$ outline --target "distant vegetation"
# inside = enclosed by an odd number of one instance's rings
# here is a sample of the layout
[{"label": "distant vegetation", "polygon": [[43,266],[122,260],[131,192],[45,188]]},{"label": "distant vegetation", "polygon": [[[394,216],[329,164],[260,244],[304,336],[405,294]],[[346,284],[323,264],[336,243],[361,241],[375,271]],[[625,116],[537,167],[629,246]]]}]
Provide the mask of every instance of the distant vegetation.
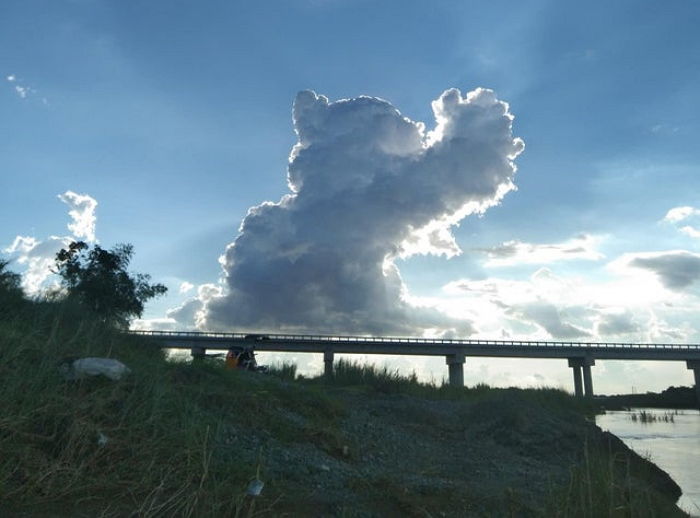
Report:
[{"label": "distant vegetation", "polygon": [[[0,516],[82,517],[161,516],[228,517],[325,515],[330,516],[683,516],[672,504],[678,490],[652,466],[603,434],[584,418],[595,410],[590,404],[553,389],[527,390],[453,387],[421,382],[388,369],[340,361],[332,378],[301,378],[292,364],[279,365],[266,375],[225,368],[222,360],[170,361],[147,341],[120,333],[130,309],[110,313],[83,296],[28,300],[22,296],[18,277],[0,263],[0,390],[3,406],[0,422]],[[133,371],[119,382],[100,377],[68,382],[59,368],[68,359],[90,356],[117,358]],[[265,484],[259,498],[248,495],[249,482],[259,479]],[[91,268],[89,258],[79,271]]]},{"label": "distant vegetation", "polygon": [[607,409],[612,410],[616,410],[635,407],[640,408],[661,408],[684,409],[698,409],[697,393],[694,387],[675,387],[671,386],[660,393],[649,392],[641,394],[630,394],[606,396],[602,396],[595,398]]},{"label": "distant vegetation", "polygon": [[679,410],[671,411],[667,411],[660,413],[652,412],[644,410],[630,413],[630,419],[634,422],[640,422],[644,424],[659,422],[670,423],[675,423],[675,416],[679,415]]}]

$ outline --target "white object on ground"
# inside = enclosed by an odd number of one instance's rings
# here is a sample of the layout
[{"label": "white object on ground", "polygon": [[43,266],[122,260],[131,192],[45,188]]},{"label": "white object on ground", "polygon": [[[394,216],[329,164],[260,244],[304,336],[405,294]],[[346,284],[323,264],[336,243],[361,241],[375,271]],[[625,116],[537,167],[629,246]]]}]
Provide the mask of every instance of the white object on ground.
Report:
[{"label": "white object on ground", "polygon": [[113,380],[119,380],[124,376],[132,372],[128,367],[118,360],[106,358],[89,357],[75,360],[68,366],[68,370],[65,374],[67,379],[80,379],[85,377],[103,375]]},{"label": "white object on ground", "polygon": [[247,490],[247,494],[251,496],[259,496],[264,486],[264,483],[258,479],[256,479],[251,481],[248,485]]}]

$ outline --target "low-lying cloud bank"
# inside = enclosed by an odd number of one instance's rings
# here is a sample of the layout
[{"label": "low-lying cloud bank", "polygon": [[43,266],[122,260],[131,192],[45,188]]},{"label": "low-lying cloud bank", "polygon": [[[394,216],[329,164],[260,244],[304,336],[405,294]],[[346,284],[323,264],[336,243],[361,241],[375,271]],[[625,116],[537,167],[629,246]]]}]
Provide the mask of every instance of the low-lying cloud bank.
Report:
[{"label": "low-lying cloud bank", "polygon": [[514,189],[515,159],[524,149],[524,143],[512,135],[512,117],[507,104],[497,99],[492,91],[479,88],[463,96],[458,89],[447,90],[432,104],[436,125],[428,132],[423,123],[409,120],[388,102],[377,98],[363,97],[333,102],[311,91],[299,92],[293,106],[293,119],[298,141],[291,151],[287,177],[290,190],[278,203],[266,202],[251,208],[241,225],[239,237],[229,245],[221,259],[224,272],[224,292],[180,309],[184,314],[195,308],[199,327],[210,329],[250,329],[311,330],[318,332],[413,334],[431,328],[453,329],[463,335],[472,331],[469,321],[450,318],[436,310],[407,303],[406,288],[393,260],[415,254],[453,255],[461,252],[449,229],[469,214],[480,213],[499,203],[505,194]]}]

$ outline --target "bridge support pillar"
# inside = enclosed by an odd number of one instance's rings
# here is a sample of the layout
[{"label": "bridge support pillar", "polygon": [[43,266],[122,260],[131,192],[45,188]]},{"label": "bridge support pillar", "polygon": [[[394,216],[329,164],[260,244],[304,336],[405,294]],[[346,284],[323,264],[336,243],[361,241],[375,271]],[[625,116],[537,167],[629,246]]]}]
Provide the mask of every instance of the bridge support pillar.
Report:
[{"label": "bridge support pillar", "polygon": [[206,354],[206,348],[202,347],[192,347],[191,350],[191,356],[193,360],[201,360],[205,358]]},{"label": "bridge support pillar", "polygon": [[453,386],[464,386],[464,371],[463,367],[465,362],[465,356],[462,352],[446,356],[446,364],[448,365],[449,373],[449,384]]},{"label": "bridge support pillar", "polygon": [[581,370],[581,366],[577,360],[578,359],[568,359],[569,367],[573,368],[574,384],[574,391],[575,397],[579,398],[583,397],[583,391]]},{"label": "bridge support pillar", "polygon": [[334,353],[332,350],[325,350],[324,353],[324,377],[332,377],[333,373],[333,369]]},{"label": "bridge support pillar", "polygon": [[690,360],[686,362],[688,369],[693,370],[695,383],[696,395],[698,406],[700,409],[700,360]]},{"label": "bridge support pillar", "polygon": [[[588,357],[568,358],[568,365],[573,369],[575,396],[578,397],[583,397],[583,396],[591,398],[593,397],[593,388],[591,370],[591,366],[595,365],[595,360]],[[582,370],[583,372],[583,381],[582,378]]]},{"label": "bridge support pillar", "polygon": [[586,398],[592,398],[594,394],[593,391],[592,377],[591,368],[591,364],[583,366],[584,389]]}]

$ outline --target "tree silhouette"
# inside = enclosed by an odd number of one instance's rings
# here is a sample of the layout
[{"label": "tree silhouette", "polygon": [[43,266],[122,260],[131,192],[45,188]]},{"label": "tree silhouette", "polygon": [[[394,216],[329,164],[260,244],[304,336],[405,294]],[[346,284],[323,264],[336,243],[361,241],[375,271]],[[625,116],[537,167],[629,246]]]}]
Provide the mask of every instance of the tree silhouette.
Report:
[{"label": "tree silhouette", "polygon": [[119,244],[108,251],[95,244],[92,249],[84,242],[78,241],[70,244],[67,249],[60,250],[56,256],[56,272],[62,279],[62,285],[67,291],[69,297],[75,298],[103,320],[121,327],[127,327],[130,319],[142,316],[145,302],[152,298],[166,293],[167,289],[163,284],[150,284],[150,274],[130,274],[127,269],[133,255],[133,246],[129,244]]},{"label": "tree silhouette", "polygon": [[21,279],[20,275],[7,269],[9,261],[0,258],[0,321],[8,315],[14,312],[22,306],[25,300],[23,292],[20,285]]},{"label": "tree silhouette", "polygon": [[2,259],[0,259],[0,290],[5,291],[19,291],[21,290],[20,286],[21,276],[18,274],[7,269],[10,261]]}]

